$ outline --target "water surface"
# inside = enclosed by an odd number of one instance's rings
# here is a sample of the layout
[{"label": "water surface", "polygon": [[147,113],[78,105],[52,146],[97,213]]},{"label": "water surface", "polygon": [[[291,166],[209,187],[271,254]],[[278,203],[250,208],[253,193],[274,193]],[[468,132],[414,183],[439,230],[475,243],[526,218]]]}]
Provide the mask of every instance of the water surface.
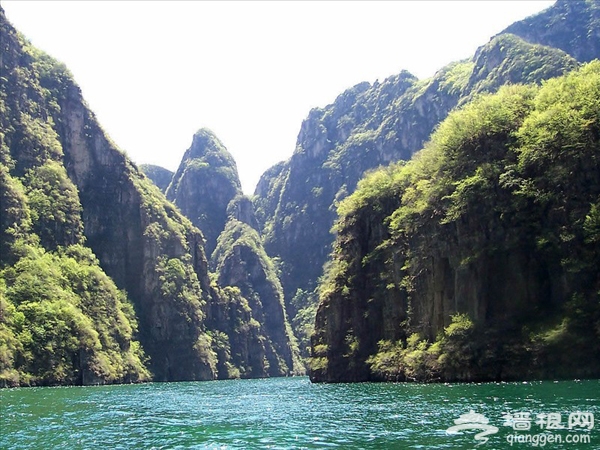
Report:
[{"label": "water surface", "polygon": [[[274,379],[86,387],[32,388],[0,390],[0,449],[38,448],[43,449],[266,449],[338,448],[343,449],[491,449],[545,447],[555,449],[600,449],[600,423],[590,430],[589,421],[567,428],[570,413],[584,412],[600,421],[600,381],[467,384],[311,384],[307,378]],[[464,430],[459,435],[445,432],[461,416],[471,411],[484,416],[498,431],[488,436],[488,442],[477,441],[474,437],[480,430]],[[536,423],[536,414],[559,413],[565,430],[546,430]],[[502,416],[507,413],[529,413],[531,430],[514,430]]]}]

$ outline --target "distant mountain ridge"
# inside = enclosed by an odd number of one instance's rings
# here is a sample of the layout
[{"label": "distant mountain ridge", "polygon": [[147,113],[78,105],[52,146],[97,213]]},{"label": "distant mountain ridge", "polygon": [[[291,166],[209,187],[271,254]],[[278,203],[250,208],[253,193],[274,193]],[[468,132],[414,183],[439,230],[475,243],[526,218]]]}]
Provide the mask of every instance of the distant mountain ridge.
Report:
[{"label": "distant mountain ridge", "polygon": [[[85,103],[67,68],[30,45],[9,23],[0,8],[0,28],[2,47],[0,112],[0,196],[2,212],[0,239],[0,386],[111,383],[145,381],[209,380],[219,378],[279,376],[302,372],[277,287],[267,255],[248,255],[259,281],[268,277],[269,282],[231,286],[219,286],[210,271],[203,235],[108,138]],[[225,202],[222,214],[240,221],[247,212],[248,200],[238,199],[229,211]],[[169,174],[154,166],[152,176]],[[223,261],[236,261],[224,252]]]},{"label": "distant mountain ridge", "polygon": [[142,172],[160,189],[162,193],[165,193],[170,184],[174,174],[173,172],[160,166],[148,164],[141,164],[139,167]]},{"label": "distant mountain ridge", "polygon": [[589,62],[597,58],[600,53],[600,3],[595,0],[557,0],[555,5],[540,13],[513,24],[506,28],[501,34],[511,33],[516,35],[528,42],[552,47],[560,49],[572,56],[580,62]]}]

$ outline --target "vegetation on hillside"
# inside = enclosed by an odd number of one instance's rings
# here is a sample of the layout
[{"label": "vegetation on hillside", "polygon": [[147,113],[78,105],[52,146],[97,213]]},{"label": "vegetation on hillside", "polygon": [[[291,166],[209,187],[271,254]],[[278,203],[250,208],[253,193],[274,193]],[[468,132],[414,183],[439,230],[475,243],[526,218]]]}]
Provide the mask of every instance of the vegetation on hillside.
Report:
[{"label": "vegetation on hillside", "polygon": [[[200,249],[193,249],[196,261],[192,261],[190,242],[196,239],[200,244],[201,236],[116,147],[106,136],[84,103],[79,90],[65,66],[31,46],[8,22],[0,9],[0,28],[3,50],[0,83],[0,198],[2,213],[0,221],[0,385],[81,384],[143,381],[152,379],[148,368],[161,369],[160,349],[153,345],[151,355],[142,349],[141,341],[153,343],[151,320],[169,321],[174,328],[184,321],[196,324],[193,329],[181,331],[174,345],[189,346],[200,361],[204,349],[199,345],[192,349],[203,335],[201,327],[203,296],[196,274]],[[153,278],[158,282],[161,275],[166,281],[163,290],[153,290]],[[140,268],[143,252],[152,252],[145,267]],[[151,310],[154,298],[162,299],[161,310]],[[187,377],[207,377],[199,371]],[[191,334],[192,342],[185,342],[186,333]]]},{"label": "vegetation on hillside", "polygon": [[419,80],[406,71],[376,83],[360,83],[341,94],[332,105],[313,109],[301,127],[295,152],[290,159],[265,172],[256,190],[257,215],[264,231],[266,251],[279,259],[287,308],[296,333],[303,342],[312,325],[318,296],[315,289],[335,237],[329,232],[336,219],[336,209],[340,202],[355,190],[358,182],[367,171],[402,160],[408,160],[420,149],[436,127],[452,109],[469,102],[481,93],[495,92],[504,84],[535,83],[563,74],[578,67],[578,61],[561,50],[527,42],[514,35],[503,33],[480,48],[471,59],[448,64],[429,79]]},{"label": "vegetation on hillside", "polygon": [[[41,112],[46,108],[55,112],[59,107],[51,98],[50,92],[40,84],[52,74],[58,77],[53,81],[59,86],[71,79],[65,68],[34,49],[19,36],[15,36],[23,47],[27,64],[13,70],[2,67],[0,106],[1,137],[0,180],[0,200],[2,215],[0,222],[0,386],[40,384],[77,384],[97,382],[130,382],[150,379],[150,374],[145,366],[146,358],[136,337],[138,325],[130,300],[102,270],[96,257],[85,245],[81,207],[76,186],[71,182],[61,162],[62,146],[54,127],[54,120]],[[7,94],[27,90],[29,96],[19,99]],[[3,41],[6,33],[12,33],[2,22]],[[13,56],[7,51],[6,60]]]},{"label": "vegetation on hillside", "polygon": [[[493,95],[484,95],[449,116],[413,160],[376,171],[362,180],[356,192],[343,201],[338,209],[337,238],[328,272],[320,287],[322,314],[320,326],[340,313],[327,307],[335,298],[353,308],[366,299],[353,296],[369,272],[379,273],[377,287],[365,293],[375,302],[395,292],[407,299],[405,320],[395,328],[400,339],[379,341],[378,348],[366,348],[365,336],[351,333],[345,350],[328,346],[334,338],[318,325],[313,344],[314,370],[322,373],[333,359],[353,358],[352,346],[369,354],[362,353],[374,379],[488,379],[600,373],[600,218],[600,64],[597,60],[568,75],[545,82],[542,86],[508,86]],[[481,291],[490,303],[480,302],[479,308],[465,301],[470,293],[454,289],[440,326],[423,322],[437,294],[427,288],[437,282],[433,270],[438,259],[453,268],[455,274],[470,272],[475,286],[484,277],[485,285],[499,287],[498,291]],[[529,274],[510,274],[511,267],[498,266],[510,256],[526,259]],[[360,233],[371,218],[370,230],[384,229],[378,238]],[[531,277],[524,288],[518,280],[523,276]],[[513,301],[527,299],[528,304]]]},{"label": "vegetation on hillside", "polygon": [[[219,237],[217,246],[211,258],[211,265],[216,274],[219,285],[234,288],[240,301],[248,305],[247,320],[238,319],[232,328],[227,322],[214,325],[230,336],[238,336],[245,333],[248,323],[255,324],[254,332],[258,338],[253,355],[241,351],[238,355],[233,355],[233,360],[242,360],[238,365],[241,369],[241,376],[282,376],[304,372],[298,357],[298,351],[296,341],[288,321],[283,300],[283,292],[275,266],[264,250],[260,236],[251,226],[234,218],[230,217],[225,229]],[[263,355],[264,363],[257,364],[258,355]],[[233,348],[240,350],[239,344]]]}]

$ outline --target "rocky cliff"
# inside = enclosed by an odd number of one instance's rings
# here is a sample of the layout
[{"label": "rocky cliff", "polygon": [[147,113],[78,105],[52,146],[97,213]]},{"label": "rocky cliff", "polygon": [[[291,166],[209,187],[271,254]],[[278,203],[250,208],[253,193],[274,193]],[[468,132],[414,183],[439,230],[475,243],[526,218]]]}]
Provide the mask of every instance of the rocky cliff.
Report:
[{"label": "rocky cliff", "polygon": [[[202,380],[216,378],[216,362],[204,324],[206,303],[212,297],[201,233],[171,205],[104,133],[81,96],[81,92],[64,66],[32,47],[8,24],[2,10],[1,18],[2,48],[2,109],[3,233],[2,243],[4,263],[2,277],[6,290],[2,300],[4,311],[14,311],[12,322],[2,323],[17,339],[8,370],[19,370],[24,377],[13,383],[74,383],[79,372],[79,382],[116,381],[125,377],[110,374],[126,363],[113,356],[118,348],[125,353],[133,334],[149,358],[148,366],[155,380]],[[126,292],[134,307],[130,315],[139,326],[125,325],[123,312],[113,318],[123,322],[123,336],[115,338],[121,347],[109,348],[109,342],[70,344],[69,332],[88,329],[81,312],[102,324],[112,320],[111,310],[99,308],[95,312],[85,307],[84,298],[95,298],[92,281],[74,278],[73,295],[67,294],[63,303],[37,305],[35,283],[23,285],[30,274],[25,256],[37,263],[53,255],[60,256],[73,244],[85,245],[75,260],[98,261],[103,273],[109,276],[105,289]],[[22,365],[32,346],[67,346],[61,354],[61,363],[49,361],[48,366],[32,369]],[[96,357],[100,367],[89,376],[68,362],[91,348],[105,353]],[[61,310],[70,311],[61,336],[52,338],[47,334],[35,334],[42,329],[55,329]],[[39,253],[24,254],[21,245],[23,238],[36,243],[36,235],[42,238]],[[34,317],[41,323],[33,331],[19,317],[31,315],[34,307],[46,310]],[[34,230],[24,230],[27,208],[19,212],[18,204],[29,205]],[[112,302],[117,311],[125,306]],[[22,262],[22,272],[13,273]],[[4,217],[4,210],[15,212]]]},{"label": "rocky cliff", "polygon": [[560,49],[571,55],[581,62],[588,62],[598,58],[600,51],[600,4],[595,0],[558,0],[552,7],[541,13],[511,25],[502,33],[512,33],[522,38],[528,42],[540,44]]},{"label": "rocky cliff", "polygon": [[142,172],[161,190],[161,192],[165,193],[172,180],[174,173],[169,170],[162,167],[156,165],[146,164],[141,164],[139,167]]},{"label": "rocky cliff", "polygon": [[[282,279],[288,311],[293,320],[299,312],[303,314],[313,306],[317,296],[314,290],[330,251],[334,237],[330,232],[336,217],[336,208],[340,201],[353,191],[365,172],[395,161],[407,160],[422,147],[434,129],[452,109],[469,101],[480,93],[495,92],[506,83],[535,83],[564,73],[577,67],[577,61],[562,50],[528,42],[512,34],[502,34],[481,47],[471,59],[451,64],[441,69],[430,79],[418,80],[406,71],[374,84],[362,83],[341,94],[332,105],[312,110],[300,129],[295,152],[289,160],[273,167],[262,176],[255,193],[258,217],[265,237],[265,248],[269,254],[282,260]],[[301,320],[296,331],[301,340],[306,340],[306,321]]]},{"label": "rocky cliff", "polygon": [[[522,329],[511,328],[511,320],[522,320],[542,311],[551,316],[557,304],[563,304],[563,313],[570,307],[567,293],[558,287],[564,278],[556,267],[541,269],[531,265],[532,254],[525,256],[511,248],[470,269],[463,264],[473,258],[446,254],[453,242],[461,252],[478,246],[473,230],[484,230],[481,219],[475,214],[457,225],[459,235],[446,234],[451,226],[421,227],[429,232],[421,241],[410,238],[395,240],[390,237],[389,222],[399,207],[396,202],[404,195],[414,200],[414,192],[436,180],[433,176],[412,187],[394,186],[394,194],[365,198],[365,191],[357,194],[365,208],[348,218],[343,215],[335,229],[339,233],[327,271],[327,278],[321,282],[319,311],[312,346],[312,379],[319,381],[353,381],[371,379],[433,379],[440,376],[448,379],[505,378],[524,376],[552,376],[552,365],[541,361],[551,353],[539,338],[535,344],[540,352],[530,372],[523,371],[523,358],[532,360],[531,354],[525,357],[520,345],[527,340]],[[468,103],[482,93],[496,91],[506,83],[537,83],[578,67],[575,58],[585,62],[597,56],[598,37],[597,4],[593,2],[559,2],[545,12],[514,25],[479,49],[471,60],[449,65],[419,87],[419,81],[397,100],[397,109],[388,114],[374,140],[367,141],[366,154],[381,147],[381,137],[398,136],[392,146],[400,150],[410,135],[412,149],[396,159],[405,159],[426,140],[437,120],[442,120],[451,109]],[[488,343],[509,332],[519,337],[502,350],[478,347],[478,352],[490,354],[490,363],[485,370],[460,373],[457,367],[464,362],[459,352],[473,339]],[[507,329],[489,328],[487,337],[479,335],[483,323],[499,311],[504,311]],[[505,286],[529,291],[527,295],[510,299]],[[266,179],[260,187],[276,191],[281,182]],[[512,343],[515,357],[514,365],[498,363],[498,358],[509,358]],[[431,362],[437,358],[455,361],[456,367]],[[444,247],[440,259],[431,254],[433,245]],[[382,173],[371,178],[386,185]],[[420,257],[429,264],[409,264]],[[446,336],[434,343],[437,334],[445,332]],[[502,365],[498,373],[484,372]],[[596,370],[592,363],[581,372]],[[588,319],[596,314],[592,308],[588,313]],[[413,182],[407,176],[402,183]],[[406,274],[414,266],[420,269]],[[284,166],[273,173],[283,173]],[[469,228],[473,234],[462,235]],[[581,362],[587,358],[578,353]],[[550,300],[542,305],[544,297]]]},{"label": "rocky cliff", "polygon": [[569,75],[547,82],[542,88],[523,86],[504,88],[492,96],[485,96],[448,115],[425,148],[408,163],[394,165],[369,175],[341,205],[332,262],[320,287],[320,301],[312,344],[311,379],[315,381],[418,380],[508,380],[538,378],[593,377],[600,376],[600,250],[598,246],[600,183],[598,159],[600,120],[600,64],[596,61]]},{"label": "rocky cliff", "polygon": [[289,324],[283,302],[282,288],[273,263],[264,251],[253,204],[248,197],[242,195],[239,178],[235,162],[225,147],[210,130],[201,129],[194,135],[191,147],[185,152],[180,165],[167,190],[167,195],[193,223],[205,232],[211,270],[215,275],[218,286],[229,289],[220,290],[222,299],[210,303],[207,325],[212,332],[221,335],[221,346],[216,352],[226,359],[220,363],[219,376],[232,372],[241,377],[257,377],[289,375],[303,372],[298,356],[297,346]]},{"label": "rocky cliff", "polygon": [[[246,342],[242,340],[237,345],[231,344],[231,353],[239,356],[240,360],[236,365],[245,369],[241,376],[253,376],[257,377],[278,376],[303,373],[304,369],[299,360],[297,345],[289,324],[283,300],[283,293],[279,279],[273,263],[264,251],[259,233],[251,224],[256,224],[250,200],[246,197],[238,197],[229,204],[229,219],[225,228],[219,237],[217,247],[211,259],[211,265],[217,276],[217,281],[220,286],[231,286],[237,288],[241,299],[247,303],[249,324],[255,328],[259,341],[254,344],[254,349]],[[239,326],[227,327],[220,321],[215,321],[214,328],[222,329],[233,340],[239,333]]]},{"label": "rocky cliff", "polygon": [[225,227],[227,219],[226,208],[230,201],[241,192],[241,185],[238,177],[236,163],[225,147],[209,129],[201,129],[194,135],[190,148],[185,152],[180,165],[172,180],[166,192],[167,199],[173,202],[192,223],[202,230],[206,239],[206,252],[209,256],[215,249],[218,236]]}]

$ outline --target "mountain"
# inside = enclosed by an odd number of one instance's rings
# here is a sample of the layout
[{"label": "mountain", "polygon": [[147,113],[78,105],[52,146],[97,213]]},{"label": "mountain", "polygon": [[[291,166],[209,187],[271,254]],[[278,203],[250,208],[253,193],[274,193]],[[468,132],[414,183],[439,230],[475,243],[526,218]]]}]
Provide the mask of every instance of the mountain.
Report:
[{"label": "mountain", "polygon": [[210,269],[215,275],[218,286],[225,287],[222,296],[233,299],[229,302],[220,302],[212,305],[207,324],[213,333],[217,332],[227,342],[223,354],[229,365],[220,370],[224,373],[234,371],[238,376],[249,377],[281,376],[304,372],[299,360],[297,346],[287,318],[281,285],[274,264],[264,250],[253,205],[250,199],[243,195],[235,161],[213,132],[207,129],[200,129],[194,136],[190,148],[186,151],[166,193],[167,197],[198,227],[205,233]]},{"label": "mountain", "polygon": [[150,165],[141,170],[106,136],[66,67],[33,47],[8,23],[0,7],[0,345],[0,386],[172,381],[292,375],[302,372],[294,330],[304,356],[309,352],[312,381],[517,379],[534,377],[599,376],[599,265],[598,94],[598,62],[580,65],[598,56],[598,2],[558,2],[546,11],[513,25],[481,47],[471,59],[452,63],[424,81],[404,71],[381,82],[359,84],[345,91],[330,105],[312,110],[302,124],[293,156],[264,173],[251,200],[242,195],[235,161],[211,130],[199,129],[175,174]]},{"label": "mountain", "polygon": [[[319,301],[311,347],[311,380],[327,382],[381,380],[461,381],[580,377],[597,377],[600,373],[599,250],[596,237],[599,187],[597,154],[600,102],[597,60],[572,72],[582,63],[599,57],[598,2],[557,2],[551,9],[513,25],[479,49],[470,61],[456,64],[467,72],[453,110],[409,163],[398,161],[366,176],[351,195],[337,205],[336,235],[332,253],[313,299],[318,296]],[[429,98],[439,105],[448,100],[448,95],[439,90]],[[405,112],[388,121],[402,123]],[[562,72],[571,74],[542,83]],[[527,86],[503,86],[523,82]]]},{"label": "mountain", "polygon": [[[151,381],[209,380],[223,378],[289,375],[301,371],[282,303],[281,289],[273,265],[260,246],[251,201],[240,196],[235,164],[209,131],[197,133],[180,172],[173,174],[172,197],[191,210],[194,199],[184,197],[186,183],[195,181],[192,172],[205,184],[208,203],[224,199],[213,215],[198,222],[211,233],[212,219],[221,222],[212,238],[214,247],[221,231],[233,228],[233,221],[252,228],[236,235],[224,233],[215,274],[210,274],[203,233],[188,220],[104,133],[65,66],[33,47],[9,24],[0,8],[0,35],[2,44],[0,106],[0,197],[2,213],[0,220],[0,386],[113,383]],[[145,167],[151,177],[165,188],[168,172],[155,167]],[[236,278],[236,264],[253,269],[242,279]]]},{"label": "mountain", "polygon": [[557,48],[566,52],[581,62],[588,62],[598,58],[600,51],[600,3],[596,0],[558,0],[554,6],[539,14],[513,24],[501,33],[512,33],[529,42]]},{"label": "mountain", "polygon": [[172,179],[171,183],[166,192],[166,198],[175,203],[185,216],[189,218],[195,225],[203,231],[206,239],[206,253],[210,256],[216,246],[218,236],[224,228],[227,220],[226,208],[228,204],[236,195],[241,194],[241,186],[238,176],[236,163],[231,155],[211,130],[201,129],[194,135],[190,148],[185,152],[180,165]]},{"label": "mountain", "polygon": [[163,193],[165,193],[173,177],[174,173],[162,167],[156,165],[146,164],[141,164],[139,168],[160,190]]},{"label": "mountain", "polygon": [[82,98],[80,90],[65,67],[31,46],[10,26],[1,10],[2,64],[2,135],[3,211],[11,211],[2,221],[2,304],[9,317],[3,321],[4,343],[11,350],[3,362],[4,383],[13,384],[41,384],[104,382],[149,379],[140,345],[149,359],[147,366],[156,380],[188,380],[215,378],[214,357],[203,324],[205,303],[211,298],[207,267],[200,232],[165,200],[162,195],[106,136]]},{"label": "mountain", "polygon": [[[281,376],[304,373],[304,369],[299,359],[298,348],[288,320],[284,304],[282,288],[273,262],[264,251],[259,233],[251,224],[256,222],[251,209],[252,204],[247,197],[241,196],[231,201],[228,209],[229,219],[218,239],[218,243],[209,264],[217,276],[217,283],[221,286],[230,286],[235,288],[237,293],[247,306],[247,313],[259,339],[253,350],[243,340],[238,350],[232,343],[232,353],[243,355],[244,349],[248,349],[242,359],[245,363],[237,364],[245,368],[253,376],[263,377],[268,376]],[[224,331],[234,339],[237,334],[235,328]],[[216,321],[213,328],[223,328],[220,321]],[[251,214],[244,217],[244,209]]]},{"label": "mountain", "polygon": [[[302,347],[306,348],[318,294],[315,289],[331,250],[334,236],[330,231],[335,222],[337,205],[356,188],[358,182],[366,172],[399,160],[409,160],[426,142],[437,125],[455,108],[467,103],[482,93],[494,92],[507,83],[540,83],[544,80],[563,74],[579,66],[576,59],[559,49],[528,42],[513,34],[500,34],[480,48],[471,59],[453,63],[439,70],[432,78],[420,80],[405,71],[380,82],[358,84],[340,95],[333,104],[312,110],[301,127],[293,156],[265,172],[257,186],[254,199],[268,254],[281,260],[283,286],[288,310]],[[562,14],[564,4],[549,8],[556,14]],[[574,36],[578,30],[570,30]]]},{"label": "mountain", "polygon": [[600,127],[600,62],[595,61],[567,75],[546,82],[542,87],[533,85],[507,86],[494,95],[482,96],[448,116],[421,151],[408,163],[398,163],[369,174],[352,195],[341,203],[332,260],[320,289],[320,301],[312,344],[311,380],[328,382],[382,380],[465,381],[600,377]]}]

